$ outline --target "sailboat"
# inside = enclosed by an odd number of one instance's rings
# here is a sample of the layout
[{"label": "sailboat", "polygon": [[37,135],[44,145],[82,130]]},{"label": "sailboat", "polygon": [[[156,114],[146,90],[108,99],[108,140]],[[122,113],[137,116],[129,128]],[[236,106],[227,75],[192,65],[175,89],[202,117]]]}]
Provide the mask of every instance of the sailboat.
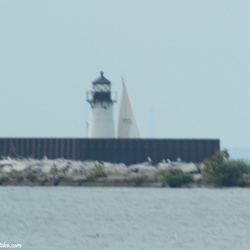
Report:
[{"label": "sailboat", "polygon": [[118,138],[140,138],[139,132],[137,127],[134,115],[132,109],[129,99],[127,91],[124,80],[122,77],[123,91],[120,106],[118,121]]}]

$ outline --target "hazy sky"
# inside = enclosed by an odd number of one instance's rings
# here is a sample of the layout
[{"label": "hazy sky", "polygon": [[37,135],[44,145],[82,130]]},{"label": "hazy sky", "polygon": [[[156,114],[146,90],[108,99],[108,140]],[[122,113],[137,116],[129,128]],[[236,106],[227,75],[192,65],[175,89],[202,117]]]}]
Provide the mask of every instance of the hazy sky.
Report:
[{"label": "hazy sky", "polygon": [[[104,0],[21,0],[0,0],[0,84],[1,96],[0,100],[1,114],[0,137],[85,137],[89,106],[86,100],[86,91],[91,89],[92,81],[99,77],[100,70],[104,71],[105,75],[112,83],[113,91],[117,91],[118,101],[121,96],[121,74],[124,78],[142,138],[220,138],[222,147],[250,147],[250,97],[250,34],[249,30],[250,16],[250,0],[204,0]],[[114,109],[116,120],[119,102]]]}]

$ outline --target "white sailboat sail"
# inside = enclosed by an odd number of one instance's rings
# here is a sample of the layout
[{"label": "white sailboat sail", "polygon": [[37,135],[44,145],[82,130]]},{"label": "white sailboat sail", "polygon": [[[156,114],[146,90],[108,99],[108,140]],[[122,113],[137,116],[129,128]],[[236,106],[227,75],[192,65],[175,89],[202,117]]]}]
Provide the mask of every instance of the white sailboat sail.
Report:
[{"label": "white sailboat sail", "polygon": [[124,81],[123,77],[122,79],[123,85],[123,91],[120,106],[119,118],[118,123],[118,138],[138,138],[140,137],[138,129],[136,123],[135,119],[131,106],[128,96],[128,95]]}]

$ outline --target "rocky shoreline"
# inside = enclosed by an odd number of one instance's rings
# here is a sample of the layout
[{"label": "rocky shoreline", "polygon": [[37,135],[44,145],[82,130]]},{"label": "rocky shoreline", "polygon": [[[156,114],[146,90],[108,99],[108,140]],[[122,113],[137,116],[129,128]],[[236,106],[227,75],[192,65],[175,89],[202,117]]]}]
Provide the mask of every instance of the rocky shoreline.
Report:
[{"label": "rocky shoreline", "polygon": [[163,170],[172,169],[179,169],[193,175],[194,183],[187,185],[188,187],[199,186],[201,178],[200,172],[201,164],[188,163],[182,162],[162,162],[153,166],[150,162],[146,162],[134,165],[126,166],[122,163],[117,164],[105,162],[91,161],[77,161],[62,159],[49,160],[45,158],[41,160],[31,159],[15,159],[5,158],[0,161],[0,185],[4,186],[8,185],[19,186],[90,186],[112,187],[116,186],[121,187],[159,187],[163,186],[162,180],[160,178],[156,178],[156,173]]}]

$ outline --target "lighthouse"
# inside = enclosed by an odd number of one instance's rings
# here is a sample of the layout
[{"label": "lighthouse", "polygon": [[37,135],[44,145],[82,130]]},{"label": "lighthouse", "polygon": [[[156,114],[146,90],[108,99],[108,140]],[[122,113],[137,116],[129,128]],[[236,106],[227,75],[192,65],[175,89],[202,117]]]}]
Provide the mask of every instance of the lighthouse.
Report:
[{"label": "lighthouse", "polygon": [[115,136],[114,122],[113,113],[113,105],[116,100],[112,99],[111,90],[111,82],[103,76],[105,75],[101,70],[99,78],[92,82],[92,90],[87,92],[87,102],[89,102],[91,107],[87,129],[87,134],[88,138],[114,138]]}]

